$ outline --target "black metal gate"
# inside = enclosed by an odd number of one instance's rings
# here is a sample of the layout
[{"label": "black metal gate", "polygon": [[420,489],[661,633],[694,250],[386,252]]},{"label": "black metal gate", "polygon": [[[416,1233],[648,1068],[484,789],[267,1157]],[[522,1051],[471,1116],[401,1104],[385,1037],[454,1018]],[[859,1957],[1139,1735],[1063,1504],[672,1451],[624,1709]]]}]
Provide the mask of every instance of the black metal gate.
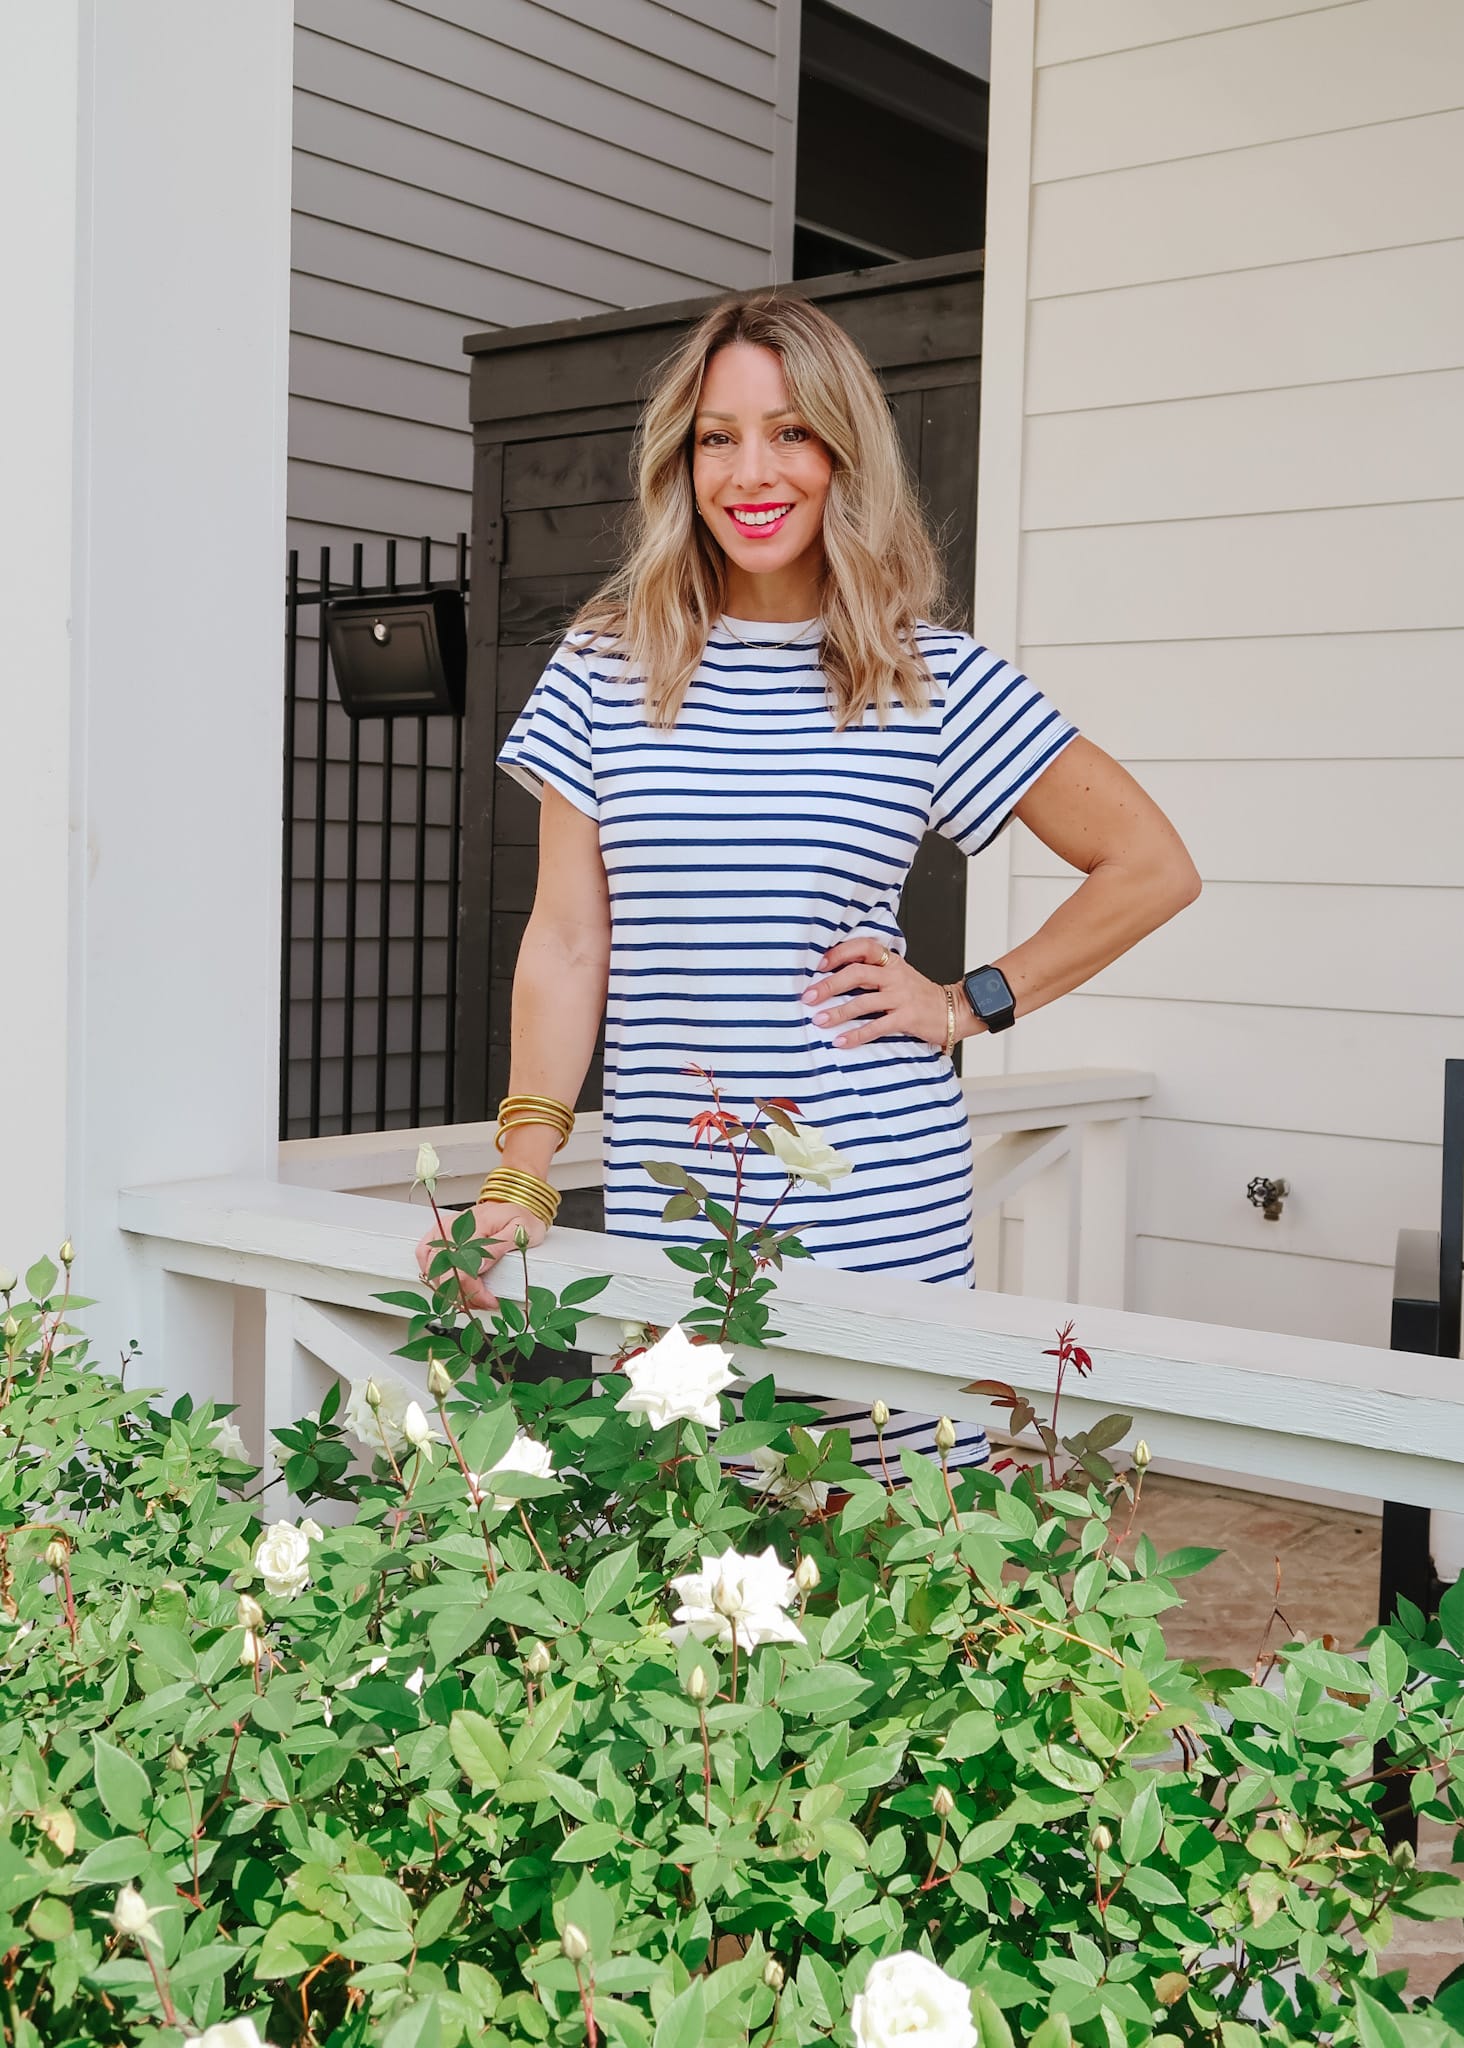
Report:
[{"label": "black metal gate", "polygon": [[[298,549],[287,556],[280,1091],[280,1137],[293,1138],[451,1122],[454,1118],[463,721],[453,714],[349,718],[341,704],[328,651],[322,608],[337,596],[405,597],[435,589],[468,590],[468,537],[460,533],[453,543],[414,542],[416,578],[399,575],[397,540],[385,540],[382,580],[365,579],[366,542],[352,544],[349,580],[334,579],[331,547],[321,546],[315,578],[302,576]],[[434,580],[434,557],[452,572]]]}]

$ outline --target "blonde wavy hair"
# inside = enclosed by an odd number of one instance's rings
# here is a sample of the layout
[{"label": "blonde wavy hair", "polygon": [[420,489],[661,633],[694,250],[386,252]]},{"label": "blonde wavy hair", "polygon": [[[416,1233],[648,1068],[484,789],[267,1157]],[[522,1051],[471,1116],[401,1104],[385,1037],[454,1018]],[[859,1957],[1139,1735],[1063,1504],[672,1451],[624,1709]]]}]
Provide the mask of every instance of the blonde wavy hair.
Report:
[{"label": "blonde wavy hair", "polygon": [[695,417],[707,365],[718,351],[738,341],[770,349],[780,357],[792,405],[833,458],[822,532],[826,567],[819,605],[824,629],[822,661],[839,729],[859,722],[873,705],[882,724],[897,701],[917,714],[930,704],[930,675],[914,637],[917,623],[943,617],[940,559],[922,517],[885,396],[862,350],[830,316],[802,297],[763,292],[725,301],[702,318],[656,372],[635,442],[636,495],[623,563],[577,614],[570,627],[625,655],[630,672],[643,679],[646,722],[672,727],[716,621],[725,608],[726,557],[696,513],[691,468]]}]

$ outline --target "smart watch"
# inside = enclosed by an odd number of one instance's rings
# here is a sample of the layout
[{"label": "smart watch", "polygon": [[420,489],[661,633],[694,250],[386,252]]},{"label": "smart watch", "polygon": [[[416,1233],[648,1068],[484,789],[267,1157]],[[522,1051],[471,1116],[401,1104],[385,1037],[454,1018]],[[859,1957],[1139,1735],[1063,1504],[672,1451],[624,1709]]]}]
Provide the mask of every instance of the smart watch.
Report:
[{"label": "smart watch", "polygon": [[1010,1028],[1015,1020],[1015,998],[1003,972],[988,963],[963,977],[962,986],[974,1015],[983,1022],[989,1032],[995,1033]]}]

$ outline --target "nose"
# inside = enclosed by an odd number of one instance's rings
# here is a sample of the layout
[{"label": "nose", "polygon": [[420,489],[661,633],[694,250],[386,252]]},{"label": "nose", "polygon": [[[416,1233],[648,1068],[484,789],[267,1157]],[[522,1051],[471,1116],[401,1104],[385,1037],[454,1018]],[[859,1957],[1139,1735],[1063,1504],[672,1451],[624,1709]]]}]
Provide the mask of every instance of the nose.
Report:
[{"label": "nose", "polygon": [[750,494],[760,489],[771,488],[773,465],[765,444],[748,440],[741,445],[734,467],[733,486],[737,492]]}]

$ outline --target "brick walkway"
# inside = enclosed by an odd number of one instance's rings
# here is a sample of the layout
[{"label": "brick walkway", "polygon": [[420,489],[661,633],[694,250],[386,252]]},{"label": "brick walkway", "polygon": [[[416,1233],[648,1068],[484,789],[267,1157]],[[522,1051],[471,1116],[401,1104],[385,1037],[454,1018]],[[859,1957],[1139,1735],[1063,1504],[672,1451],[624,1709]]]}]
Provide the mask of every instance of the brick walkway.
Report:
[{"label": "brick walkway", "polygon": [[[1134,1534],[1145,1530],[1161,1553],[1189,1545],[1220,1548],[1225,1553],[1202,1573],[1182,1582],[1187,1604],[1162,1618],[1167,1641],[1176,1654],[1207,1664],[1228,1664],[1249,1672],[1261,1654],[1299,1636],[1332,1636],[1339,1651],[1351,1651],[1376,1620],[1380,1519],[1177,1479],[1151,1476],[1144,1488]],[[1408,1967],[1410,1992],[1429,1995],[1461,1960],[1460,1923],[1399,1921],[1386,1959],[1391,1967]],[[1420,1837],[1420,1860],[1464,1877],[1464,1865],[1449,1863],[1451,1831],[1426,1822]],[[1285,1620],[1272,1620],[1277,1606]]]}]

